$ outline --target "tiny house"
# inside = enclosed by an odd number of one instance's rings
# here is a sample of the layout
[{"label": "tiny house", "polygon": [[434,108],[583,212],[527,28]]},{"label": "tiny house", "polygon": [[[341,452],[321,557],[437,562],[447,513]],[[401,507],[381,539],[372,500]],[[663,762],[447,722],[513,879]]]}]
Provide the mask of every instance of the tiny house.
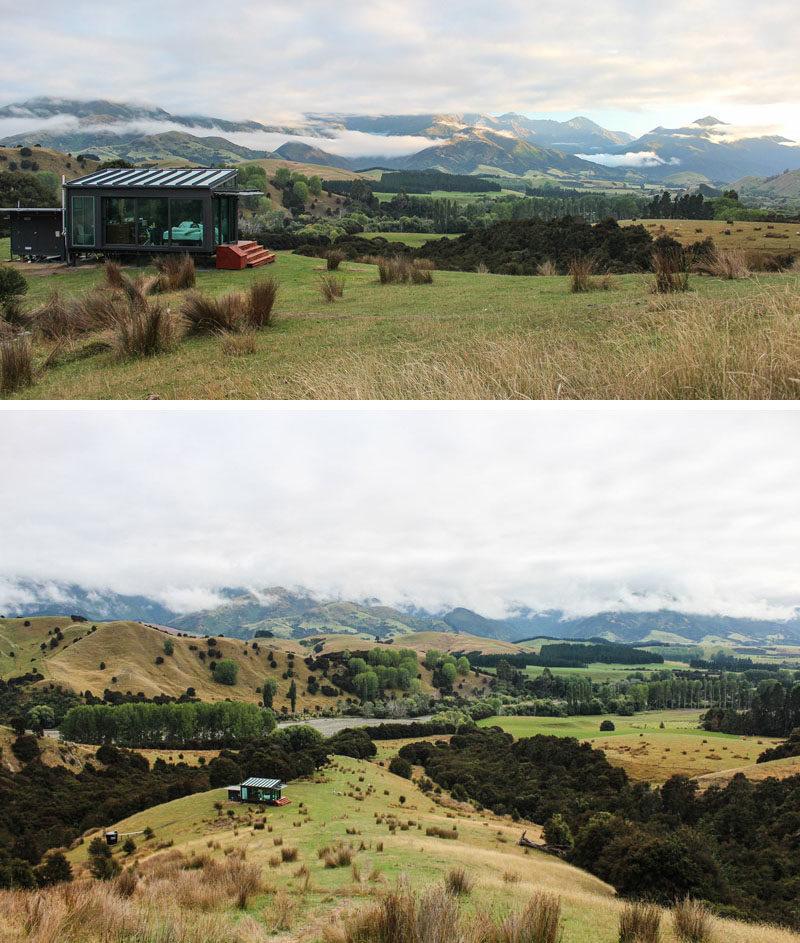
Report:
[{"label": "tiny house", "polygon": [[208,255],[214,254],[218,246],[237,242],[238,197],[244,192],[237,189],[237,171],[233,169],[183,168],[173,169],[113,169],[102,170],[64,183],[67,247],[69,255],[100,252],[117,254],[158,253],[177,250]]},{"label": "tiny house", "polygon": [[228,800],[233,801],[261,803],[275,805],[284,805],[291,801],[282,796],[282,791],[285,787],[285,783],[278,779],[254,777],[250,777],[238,786],[228,786]]}]

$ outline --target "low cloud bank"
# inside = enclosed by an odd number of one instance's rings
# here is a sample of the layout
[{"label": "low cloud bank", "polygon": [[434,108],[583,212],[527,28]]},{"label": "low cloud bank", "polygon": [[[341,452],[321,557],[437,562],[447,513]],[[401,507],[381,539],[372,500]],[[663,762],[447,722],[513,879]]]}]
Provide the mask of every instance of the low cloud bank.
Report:
[{"label": "low cloud bank", "polygon": [[652,151],[644,151],[640,152],[630,152],[623,154],[578,154],[576,157],[610,167],[645,167],[680,164],[680,160],[676,157],[666,161]]}]

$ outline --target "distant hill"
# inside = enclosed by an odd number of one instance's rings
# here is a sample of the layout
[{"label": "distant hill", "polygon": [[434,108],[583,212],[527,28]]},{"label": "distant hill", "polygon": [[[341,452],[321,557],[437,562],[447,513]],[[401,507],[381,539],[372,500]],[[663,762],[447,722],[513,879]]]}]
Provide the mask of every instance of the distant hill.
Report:
[{"label": "distant hill", "polygon": [[732,182],[731,187],[739,192],[741,198],[744,202],[751,203],[777,210],[800,213],[800,168],[783,173],[766,177],[749,176]]},{"label": "distant hill", "polygon": [[56,615],[67,612],[84,616],[93,621],[137,621],[172,626],[175,630],[245,639],[260,631],[272,632],[276,639],[300,640],[319,635],[351,636],[355,639],[399,638],[416,633],[454,633],[510,642],[544,636],[566,639],[602,638],[631,644],[649,641],[692,643],[713,637],[739,644],[757,644],[766,641],[800,644],[800,617],[787,622],[735,618],[721,615],[701,615],[668,610],[652,612],[604,612],[586,617],[569,618],[558,610],[539,611],[524,609],[503,619],[490,619],[462,606],[443,613],[431,613],[419,608],[398,609],[373,601],[322,600],[306,592],[271,586],[255,592],[245,588],[227,588],[216,591],[221,603],[211,608],[179,613],[148,597],[124,595],[67,584],[21,581],[0,585],[0,614],[33,616]]},{"label": "distant hill", "polygon": [[634,141],[615,149],[612,153],[622,154],[654,152],[663,163],[646,168],[649,178],[664,180],[677,172],[699,174],[711,180],[727,182],[749,175],[779,174],[787,168],[800,166],[800,146],[786,138],[773,135],[746,137],[737,137],[733,128],[710,115],[684,127],[670,129],[659,126]]},{"label": "distant hill", "polygon": [[69,180],[93,172],[99,165],[98,161],[83,158],[77,151],[75,155],[51,148],[37,147],[30,148],[32,154],[27,156],[22,153],[23,148],[0,146],[0,172],[14,170],[34,173],[47,172],[56,174],[59,178],[63,175]]}]

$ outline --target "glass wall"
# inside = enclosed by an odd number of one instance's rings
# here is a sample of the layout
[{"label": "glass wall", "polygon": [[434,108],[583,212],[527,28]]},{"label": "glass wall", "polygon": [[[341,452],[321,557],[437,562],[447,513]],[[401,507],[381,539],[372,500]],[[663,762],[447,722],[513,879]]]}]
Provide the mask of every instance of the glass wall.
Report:
[{"label": "glass wall", "polygon": [[131,198],[105,198],[103,204],[104,238],[105,244],[114,245],[136,245],[136,213],[135,200]]},{"label": "glass wall", "polygon": [[232,200],[226,196],[215,200],[216,213],[215,240],[216,244],[224,244],[231,241],[232,228]]},{"label": "glass wall", "polygon": [[137,243],[141,246],[161,246],[169,244],[169,227],[168,198],[163,198],[136,199]]},{"label": "glass wall", "polygon": [[96,243],[95,234],[94,196],[73,196],[71,200],[72,227],[71,240],[73,247],[94,247]]},{"label": "glass wall", "polygon": [[187,246],[195,245],[199,246],[203,244],[203,201],[199,199],[172,199],[171,204],[171,237],[172,245]]}]

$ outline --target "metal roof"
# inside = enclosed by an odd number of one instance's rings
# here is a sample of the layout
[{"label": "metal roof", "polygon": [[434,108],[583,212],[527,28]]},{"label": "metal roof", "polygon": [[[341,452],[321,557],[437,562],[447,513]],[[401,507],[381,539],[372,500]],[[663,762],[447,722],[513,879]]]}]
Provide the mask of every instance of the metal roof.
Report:
[{"label": "metal roof", "polygon": [[268,779],[256,777],[251,777],[241,784],[242,787],[250,787],[269,788],[284,787],[282,781],[278,779]]},{"label": "metal roof", "polygon": [[61,214],[63,211],[62,207],[41,208],[39,207],[0,207],[0,213],[18,213],[22,214],[37,213],[54,213]]},{"label": "metal roof", "polygon": [[237,176],[238,171],[233,169],[183,168],[127,169],[109,168],[67,182],[66,187],[136,187],[159,188],[163,187],[194,188],[214,188]]}]

